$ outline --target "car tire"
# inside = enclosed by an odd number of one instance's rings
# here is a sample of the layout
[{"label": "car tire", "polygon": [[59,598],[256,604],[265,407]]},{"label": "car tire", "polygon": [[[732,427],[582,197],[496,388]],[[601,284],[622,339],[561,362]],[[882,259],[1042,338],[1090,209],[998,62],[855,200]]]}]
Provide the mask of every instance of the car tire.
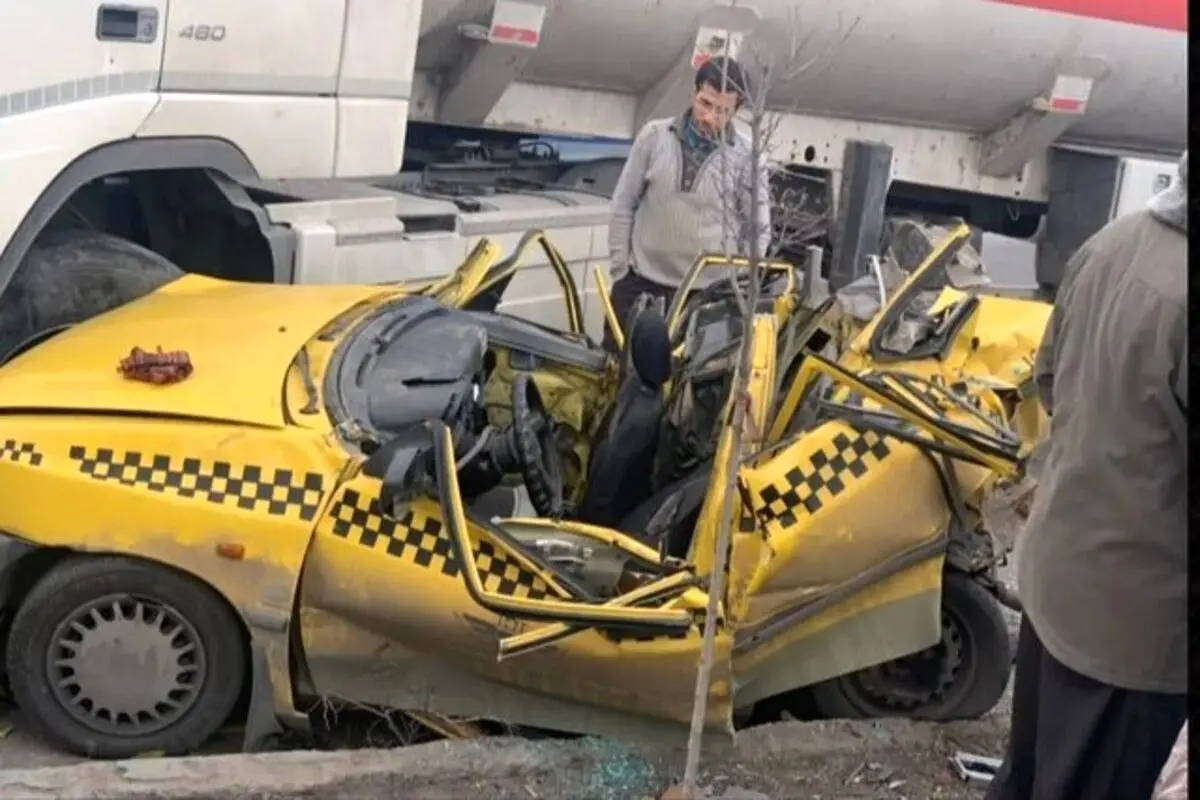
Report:
[{"label": "car tire", "polygon": [[[813,704],[821,717],[855,719],[897,717],[937,721],[979,718],[996,706],[1006,690],[1014,656],[1014,647],[1001,606],[993,594],[971,577],[957,572],[947,572],[943,584],[942,620],[943,638],[939,644],[920,653],[811,686]],[[935,672],[937,679],[923,682],[930,695],[918,701],[910,694],[901,701],[899,694],[889,697],[887,679],[881,676],[916,672],[919,667],[928,678]]]},{"label": "car tire", "polygon": [[184,275],[184,271],[153,251],[114,236],[90,231],[63,230],[45,233],[18,266],[9,285],[0,289],[0,365],[54,332],[84,321],[146,295]]},{"label": "car tire", "polygon": [[243,633],[231,608],[209,587],[165,567],[122,557],[72,558],[53,567],[29,592],[14,618],[7,646],[7,670],[14,698],[24,723],[42,738],[74,754],[91,758],[126,758],[154,750],[171,755],[195,751],[228,720],[240,696],[246,679],[247,659]]}]

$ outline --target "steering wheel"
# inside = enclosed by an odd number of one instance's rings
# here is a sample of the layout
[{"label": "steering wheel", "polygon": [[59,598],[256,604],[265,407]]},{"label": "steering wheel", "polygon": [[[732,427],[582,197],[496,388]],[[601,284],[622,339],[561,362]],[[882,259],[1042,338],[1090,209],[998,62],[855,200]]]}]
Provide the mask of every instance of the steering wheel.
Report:
[{"label": "steering wheel", "polygon": [[512,423],[519,467],[532,504],[540,516],[556,518],[564,514],[564,485],[562,461],[555,441],[555,423],[546,410],[540,393],[530,374],[522,372],[517,375],[512,386]]}]

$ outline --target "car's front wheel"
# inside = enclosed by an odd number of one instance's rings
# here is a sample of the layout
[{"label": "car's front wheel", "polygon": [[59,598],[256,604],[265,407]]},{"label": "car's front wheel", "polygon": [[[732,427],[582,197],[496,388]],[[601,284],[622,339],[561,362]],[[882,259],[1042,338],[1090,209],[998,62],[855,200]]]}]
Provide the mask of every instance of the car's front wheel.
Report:
[{"label": "car's front wheel", "polygon": [[240,695],[246,672],[245,646],[238,622],[226,604],[208,587],[166,568],[124,557],[73,558],[51,569],[28,594],[14,618],[7,646],[7,670],[13,695],[24,721],[43,738],[75,754],[95,758],[125,758],[149,751],[177,754],[195,750],[227,721]]},{"label": "car's front wheel", "polygon": [[943,584],[942,641],[923,651],[812,686],[811,696],[820,716],[828,718],[850,718],[903,717],[941,721],[978,718],[997,705],[1007,687],[1013,658],[1013,644],[1003,613],[994,595],[969,576],[948,571]]}]

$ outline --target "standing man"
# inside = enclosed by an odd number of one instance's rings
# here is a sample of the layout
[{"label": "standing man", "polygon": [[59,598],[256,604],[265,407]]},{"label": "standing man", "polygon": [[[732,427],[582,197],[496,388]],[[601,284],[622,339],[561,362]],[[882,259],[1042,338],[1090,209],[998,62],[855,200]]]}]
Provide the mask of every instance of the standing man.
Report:
[{"label": "standing man", "polygon": [[[734,59],[718,58],[707,61],[696,73],[691,107],[679,117],[649,121],[638,133],[614,191],[609,232],[613,306],[624,329],[629,329],[628,313],[640,295],[648,293],[668,304],[691,265],[700,253],[729,251],[748,255],[751,241],[757,238],[759,255],[765,256],[770,242],[770,197],[765,159],[754,165],[749,139],[734,129],[732,119],[750,92],[743,70]],[[604,342],[607,349],[615,350],[615,343],[606,321]],[[701,288],[721,276],[717,273],[702,277],[695,288]],[[757,191],[758,203],[752,218],[752,193]]]},{"label": "standing man", "polygon": [[1019,592],[1024,609],[1017,650],[1011,734],[1004,764],[989,790],[987,800],[1130,800],[1149,797],[1187,714],[1187,412],[1188,378],[1187,284],[1188,278],[1187,153],[1183,154],[1177,180],[1145,210],[1114,220],[1084,244],[1070,262],[1036,361],[1037,380],[1043,404],[1052,416],[1047,460],[1018,552]]}]

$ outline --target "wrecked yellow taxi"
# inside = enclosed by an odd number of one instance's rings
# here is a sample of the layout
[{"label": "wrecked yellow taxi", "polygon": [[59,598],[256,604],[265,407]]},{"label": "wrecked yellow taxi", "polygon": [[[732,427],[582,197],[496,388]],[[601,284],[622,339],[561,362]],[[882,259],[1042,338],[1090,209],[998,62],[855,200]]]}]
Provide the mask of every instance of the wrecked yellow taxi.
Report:
[{"label": "wrecked yellow taxi", "polygon": [[[0,368],[0,617],[5,679],[27,725],[61,748],[93,758],[192,751],[236,717],[251,747],[283,729],[305,730],[315,701],[337,700],[406,712],[444,732],[460,720],[493,720],[508,726],[626,738],[678,735],[688,726],[719,529],[733,525],[706,722],[726,734],[761,708],[834,716],[973,717],[989,711],[1004,691],[1012,655],[995,568],[1003,557],[980,519],[981,500],[1000,483],[1017,479],[1044,422],[1032,393],[1032,361],[1049,306],[940,288],[932,305],[912,307],[968,237],[965,227],[945,238],[868,325],[831,355],[831,305],[800,303],[803,276],[779,273],[754,310],[746,391],[731,391],[721,366],[741,332],[715,311],[722,297],[643,310],[621,335],[622,358],[610,358],[582,333],[579,293],[561,268],[569,330],[552,330],[494,311],[514,267],[481,252],[445,281],[405,286],[272,286],[184,276],[131,303],[35,342]],[[730,408],[746,402],[743,457],[736,458]],[[921,330],[900,349],[888,339],[902,322]],[[723,497],[732,470],[736,497]]]}]

